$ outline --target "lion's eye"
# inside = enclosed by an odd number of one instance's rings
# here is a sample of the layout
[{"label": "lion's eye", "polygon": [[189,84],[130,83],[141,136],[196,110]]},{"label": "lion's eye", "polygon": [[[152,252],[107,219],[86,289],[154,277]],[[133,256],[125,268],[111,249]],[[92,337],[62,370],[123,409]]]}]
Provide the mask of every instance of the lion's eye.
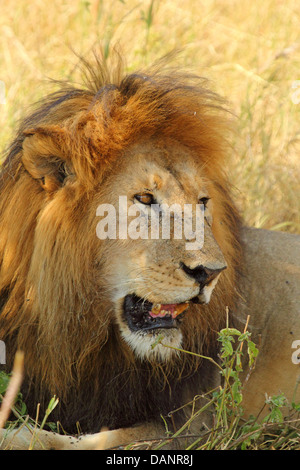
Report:
[{"label": "lion's eye", "polygon": [[199,204],[203,204],[204,206],[205,207],[206,207],[208,202],[210,199],[209,197],[203,197],[199,199]]},{"label": "lion's eye", "polygon": [[154,204],[155,202],[154,196],[150,193],[145,193],[141,194],[138,194],[133,197],[143,204],[148,205]]}]

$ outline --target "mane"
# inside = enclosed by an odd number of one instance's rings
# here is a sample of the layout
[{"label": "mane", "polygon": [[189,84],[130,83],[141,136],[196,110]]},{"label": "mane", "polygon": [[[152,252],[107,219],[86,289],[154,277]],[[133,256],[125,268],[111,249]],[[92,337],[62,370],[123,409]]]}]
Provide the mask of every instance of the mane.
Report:
[{"label": "mane", "polygon": [[[93,163],[104,166],[110,158],[117,157],[118,152],[143,136],[159,135],[170,136],[187,145],[201,151],[210,164],[213,157],[215,163],[223,158],[215,150],[223,140],[222,151],[228,144],[226,138],[230,127],[225,100],[210,90],[206,79],[192,74],[185,73],[167,66],[166,59],[157,62],[154,68],[126,75],[123,70],[124,65],[119,55],[117,63],[110,69],[105,61],[95,55],[95,64],[81,58],[83,85],[76,88],[72,83],[65,81],[53,81],[60,88],[35,104],[35,109],[22,120],[15,138],[7,149],[2,168],[2,172],[22,156],[22,145],[28,130],[42,126],[63,126],[67,124],[69,132],[68,136],[74,141],[73,147],[81,140],[91,139],[90,148],[91,155],[94,159]],[[93,148],[101,143],[101,155]],[[96,134],[91,137],[92,131]]]},{"label": "mane", "polygon": [[[92,215],[82,209],[89,206],[91,192],[108,178],[110,170],[116,167],[125,150],[136,142],[148,138],[164,137],[178,141],[199,155],[210,179],[214,182],[223,227],[215,236],[222,245],[229,267],[216,288],[215,300],[201,310],[202,314],[186,327],[184,347],[200,354],[218,355],[215,343],[216,333],[224,321],[226,305],[233,309],[235,302],[242,257],[240,238],[241,220],[230,195],[230,189],[224,169],[229,144],[227,139],[230,123],[224,101],[208,89],[205,79],[166,67],[160,62],[151,69],[125,75],[120,64],[111,70],[99,60],[93,64],[83,61],[85,85],[79,88],[67,83],[59,83],[59,90],[44,98],[21,123],[15,138],[7,150],[0,177],[0,338],[6,339],[10,364],[17,347],[25,350],[27,380],[23,390],[32,392],[33,402],[54,393],[71,401],[75,416],[68,409],[68,421],[76,420],[81,406],[83,418],[89,421],[85,402],[90,400],[90,407],[96,406],[97,393],[105,384],[105,390],[121,388],[135,387],[138,380],[149,381],[156,376],[155,391],[181,377],[186,377],[198,368],[205,366],[200,358],[175,357],[173,362],[165,366],[159,363],[141,364],[133,356],[132,352],[120,345],[120,338],[111,320],[112,307],[103,292],[99,297],[95,280],[99,278],[94,261],[96,250],[85,231]],[[27,172],[32,160],[35,155],[46,155],[52,166],[49,170],[49,191],[44,191],[38,174]],[[58,190],[54,178],[62,187],[76,176],[77,187],[64,192]],[[101,407],[104,422],[112,411],[113,404],[109,401]],[[57,159],[63,163],[57,171]],[[44,258],[43,269],[37,268],[41,263]],[[147,415],[146,408],[139,413]],[[125,381],[124,370],[129,374]],[[39,250],[35,249],[38,238]]]}]

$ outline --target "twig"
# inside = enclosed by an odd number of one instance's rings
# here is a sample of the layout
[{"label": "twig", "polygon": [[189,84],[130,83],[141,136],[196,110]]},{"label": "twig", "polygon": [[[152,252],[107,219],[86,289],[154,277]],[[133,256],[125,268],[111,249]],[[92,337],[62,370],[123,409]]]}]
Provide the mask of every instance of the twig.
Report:
[{"label": "twig", "polygon": [[[248,315],[247,318],[243,334],[245,334],[247,331],[250,318],[250,315]],[[245,341],[242,341],[240,347],[240,351],[242,351],[243,346],[244,342]]]}]

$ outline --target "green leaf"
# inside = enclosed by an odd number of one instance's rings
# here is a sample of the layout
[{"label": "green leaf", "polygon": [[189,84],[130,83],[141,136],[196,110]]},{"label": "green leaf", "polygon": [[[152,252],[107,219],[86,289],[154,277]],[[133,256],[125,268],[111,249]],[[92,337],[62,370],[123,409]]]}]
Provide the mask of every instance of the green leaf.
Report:
[{"label": "green leaf", "polygon": [[297,411],[300,411],[300,403],[291,402],[293,403],[291,404],[293,409]]},{"label": "green leaf", "polygon": [[251,335],[249,332],[246,332],[242,334],[238,337],[238,340],[239,342],[248,341]]},{"label": "green leaf", "polygon": [[9,383],[10,378],[5,372],[1,371],[0,372],[0,394],[4,395],[3,394],[5,393]]},{"label": "green leaf", "polygon": [[27,407],[25,403],[19,398],[19,399],[15,406],[16,406],[16,408],[18,412],[21,416],[23,416],[27,414]]},{"label": "green leaf", "polygon": [[222,344],[222,352],[221,357],[224,358],[225,358],[232,355],[233,353],[233,348],[231,342],[227,340],[224,340]]},{"label": "green leaf", "polygon": [[232,386],[231,389],[232,389],[232,393],[235,404],[238,405],[241,403],[243,398],[242,395],[240,388],[240,381],[235,381]]},{"label": "green leaf", "polygon": [[252,341],[248,341],[248,349],[249,361],[250,365],[252,365],[254,361],[254,360],[258,355],[259,351],[256,347],[256,346]]},{"label": "green leaf", "polygon": [[280,423],[284,422],[283,421],[283,416],[281,411],[280,408],[274,407],[276,408],[272,409],[270,413],[264,418],[263,422]]},{"label": "green leaf", "polygon": [[229,335],[233,335],[237,336],[241,335],[241,332],[238,330],[234,328],[225,328],[221,330],[220,333],[221,334],[228,336]]},{"label": "green leaf", "polygon": [[54,397],[52,397],[48,405],[48,406],[47,410],[49,411],[50,414],[52,412],[59,402],[59,400],[54,394]]},{"label": "green leaf", "polygon": [[252,445],[251,444],[251,441],[257,441],[259,438],[261,434],[261,430],[259,430],[260,426],[258,423],[254,423],[249,425],[247,424],[242,427],[242,431],[245,435],[250,433],[253,431],[258,430],[260,431],[256,432],[245,438],[241,445],[241,450],[246,450],[248,446]]},{"label": "green leaf", "polygon": [[287,401],[287,400],[283,393],[279,394],[281,395],[270,397],[267,401],[267,403],[275,406],[276,407],[281,407],[285,405]]}]

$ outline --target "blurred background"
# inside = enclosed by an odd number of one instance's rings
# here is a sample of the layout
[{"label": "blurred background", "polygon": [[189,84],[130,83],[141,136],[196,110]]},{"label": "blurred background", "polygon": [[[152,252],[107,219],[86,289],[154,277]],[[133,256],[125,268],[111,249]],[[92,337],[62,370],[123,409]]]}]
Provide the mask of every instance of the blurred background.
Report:
[{"label": "blurred background", "polygon": [[300,10],[297,0],[102,0],[17,0],[1,0],[0,16],[0,146],[1,152],[9,142],[19,119],[24,115],[30,104],[56,88],[48,83],[48,78],[59,79],[71,78],[78,80],[76,75],[78,60],[71,49],[84,56],[100,43],[105,58],[109,58],[114,45],[118,43],[125,54],[128,72],[150,64],[175,48],[182,49],[179,64],[211,80],[211,88],[226,98],[235,116],[236,132],[233,136],[233,147],[229,169],[235,197],[247,223],[259,227],[300,233]]}]

